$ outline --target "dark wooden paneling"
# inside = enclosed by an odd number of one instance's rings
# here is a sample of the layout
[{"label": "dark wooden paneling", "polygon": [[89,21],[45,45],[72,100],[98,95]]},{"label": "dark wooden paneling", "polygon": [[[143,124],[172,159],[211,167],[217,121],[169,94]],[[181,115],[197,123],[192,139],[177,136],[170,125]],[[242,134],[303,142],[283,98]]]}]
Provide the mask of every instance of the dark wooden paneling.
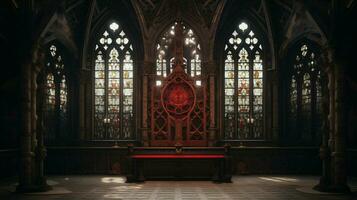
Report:
[{"label": "dark wooden paneling", "polygon": [[127,164],[126,157],[127,153],[126,148],[87,147],[48,147],[48,155],[46,159],[46,173],[49,174],[125,174],[127,169]]},{"label": "dark wooden paneling", "polygon": [[[321,171],[321,162],[318,153],[318,148],[314,147],[232,147],[233,167],[234,174],[307,174],[320,175]],[[128,165],[126,148],[122,147],[117,148],[107,147],[48,147],[48,155],[46,159],[46,174],[126,174]],[[357,150],[348,150],[348,162],[347,169],[349,175],[357,176]],[[157,173],[156,168],[164,171],[166,165],[169,171],[173,163],[161,163],[146,163],[147,169],[153,173]],[[13,159],[13,164],[5,166],[2,161],[2,172],[16,173],[16,163]],[[11,153],[1,154],[3,159],[11,160],[17,154],[13,152]],[[192,173],[201,173],[202,167],[198,164],[191,168]],[[189,166],[181,166],[188,170]]]},{"label": "dark wooden paneling", "polygon": [[233,148],[233,173],[236,174],[314,174],[318,175],[321,171],[321,162],[319,158],[318,152],[318,148],[312,147],[245,147],[239,148]]},{"label": "dark wooden paneling", "polygon": [[[233,167],[234,174],[319,174],[321,170],[321,163],[318,156],[318,148],[298,147],[232,147]],[[119,148],[105,147],[48,147],[48,156],[46,162],[46,169],[48,174],[125,174],[127,171],[127,150],[123,147]],[[156,167],[160,166],[160,163],[146,163],[147,168],[154,173]],[[196,170],[198,174],[202,168],[198,163],[197,168],[192,166],[192,171]],[[170,163],[166,163],[169,169]],[[162,171],[166,170],[162,166]]]},{"label": "dark wooden paneling", "polygon": [[357,149],[349,149],[347,152],[347,173],[352,176],[357,177]]},{"label": "dark wooden paneling", "polygon": [[179,160],[173,159],[168,160],[162,159],[156,159],[152,160],[142,160],[143,164],[143,172],[146,178],[150,179],[153,178],[167,178],[171,179],[180,178],[178,179],[187,178],[212,178],[215,171],[215,160],[208,160],[202,159],[198,160],[194,159],[186,159],[182,160],[178,159]]},{"label": "dark wooden paneling", "polygon": [[3,178],[12,177],[17,175],[18,163],[18,150],[16,149],[0,149],[0,178]]}]

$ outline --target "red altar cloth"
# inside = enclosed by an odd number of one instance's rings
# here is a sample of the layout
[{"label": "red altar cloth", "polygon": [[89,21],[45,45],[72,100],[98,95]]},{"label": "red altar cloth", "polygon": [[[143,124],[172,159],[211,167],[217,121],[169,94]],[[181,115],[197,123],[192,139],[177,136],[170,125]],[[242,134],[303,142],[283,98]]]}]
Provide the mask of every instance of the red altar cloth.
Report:
[{"label": "red altar cloth", "polygon": [[207,155],[203,154],[187,155],[180,154],[170,155],[165,155],[159,154],[161,155],[146,154],[148,155],[132,155],[131,158],[138,159],[221,159],[225,157],[224,155]]}]

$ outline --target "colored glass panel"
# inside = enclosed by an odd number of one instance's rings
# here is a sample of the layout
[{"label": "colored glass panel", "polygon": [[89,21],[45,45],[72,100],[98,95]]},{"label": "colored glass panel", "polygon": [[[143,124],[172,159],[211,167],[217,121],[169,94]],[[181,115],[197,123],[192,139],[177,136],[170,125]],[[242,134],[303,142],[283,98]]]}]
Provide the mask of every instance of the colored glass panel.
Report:
[{"label": "colored glass panel", "polygon": [[259,41],[254,32],[246,22],[241,22],[232,33],[225,46],[226,57],[224,69],[224,127],[226,139],[236,139],[240,140],[259,139],[263,139],[263,126],[264,122],[263,115],[263,73],[262,46]]},{"label": "colored glass panel", "polygon": [[[192,29],[188,28],[184,23],[183,28],[184,56],[185,72],[194,77],[201,75],[201,48],[199,43],[197,37]],[[175,24],[170,27],[161,37],[157,45],[156,52],[157,50],[156,67],[156,75],[162,77],[166,77],[170,73],[171,73],[174,61],[173,57],[175,52],[172,52],[172,47],[174,39],[175,34],[175,26],[177,23],[176,21]]]},{"label": "colored glass panel", "polygon": [[317,61],[316,54],[308,44],[302,44],[296,51],[291,78],[290,97],[290,128],[295,136],[297,138],[301,141],[307,143],[315,142],[321,125],[321,97],[322,99],[321,90],[321,73]]},{"label": "colored glass panel", "polygon": [[133,121],[134,123],[133,112],[134,72],[133,61],[131,57],[133,48],[127,36],[118,23],[114,22],[113,21],[99,39],[99,42],[96,47],[97,57],[94,68],[94,76],[95,86],[94,91],[95,99],[94,103],[95,115],[95,126],[93,139],[100,140],[125,140],[133,137]]},{"label": "colored glass panel", "polygon": [[53,44],[48,49],[46,60],[47,64],[46,68],[44,69],[46,73],[46,105],[44,117],[44,124],[46,133],[45,135],[45,143],[52,143],[59,139],[58,136],[65,134],[68,131],[66,127],[67,113],[67,90],[66,75],[64,66],[64,62],[61,51],[57,46]]}]

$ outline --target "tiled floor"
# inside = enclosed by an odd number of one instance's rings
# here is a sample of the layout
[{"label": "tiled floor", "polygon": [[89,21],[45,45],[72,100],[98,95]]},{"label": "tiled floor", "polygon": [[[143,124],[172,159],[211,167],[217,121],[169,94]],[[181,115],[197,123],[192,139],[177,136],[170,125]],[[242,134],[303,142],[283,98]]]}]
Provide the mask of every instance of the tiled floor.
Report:
[{"label": "tiled floor", "polygon": [[221,200],[230,199],[236,199],[249,200],[253,199],[272,200],[334,200],[332,199],[340,200],[344,199],[349,200],[357,200],[357,180],[350,181],[350,186],[354,192],[350,195],[342,195],[320,194],[312,190],[311,187],[317,183],[318,177],[296,176],[237,176],[233,178],[233,183],[216,184],[209,181],[149,181],[139,184],[125,184],[125,177],[105,176],[74,176],[62,177],[57,176],[55,177],[49,177],[49,183],[55,189],[45,194],[19,194],[13,193],[15,183],[8,183],[2,182],[0,185],[0,199],[27,199],[32,200],[55,199],[63,199],[67,200],[78,199],[134,199],[157,200],[162,199],[189,200],[202,200],[217,199]]}]

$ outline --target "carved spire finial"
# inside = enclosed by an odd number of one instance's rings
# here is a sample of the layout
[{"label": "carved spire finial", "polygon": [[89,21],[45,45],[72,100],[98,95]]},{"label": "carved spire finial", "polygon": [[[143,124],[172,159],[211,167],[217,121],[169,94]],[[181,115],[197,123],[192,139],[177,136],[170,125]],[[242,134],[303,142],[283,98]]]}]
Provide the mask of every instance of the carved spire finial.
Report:
[{"label": "carved spire finial", "polygon": [[183,70],[184,66],[183,57],[183,29],[181,20],[178,20],[175,26],[175,36],[174,40],[175,44],[175,50],[174,48],[175,53],[174,70]]}]

